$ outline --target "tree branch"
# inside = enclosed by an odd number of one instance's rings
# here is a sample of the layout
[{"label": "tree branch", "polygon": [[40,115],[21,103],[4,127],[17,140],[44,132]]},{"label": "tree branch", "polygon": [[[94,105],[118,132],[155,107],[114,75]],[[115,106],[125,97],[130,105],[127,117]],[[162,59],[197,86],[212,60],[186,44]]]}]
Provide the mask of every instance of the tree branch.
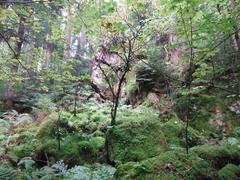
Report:
[{"label": "tree branch", "polygon": [[20,59],[19,59],[17,54],[8,41],[0,32],[0,35],[7,44],[10,50],[13,52],[14,56],[14,57],[19,63],[23,68],[24,69],[26,70],[29,75],[29,69],[22,63]]},{"label": "tree branch", "polygon": [[4,1],[0,1],[0,4],[26,4],[41,3],[46,3],[44,2],[52,3],[50,2],[46,0],[47,1],[42,0],[34,1],[12,1],[4,0],[6,1],[2,0]]}]

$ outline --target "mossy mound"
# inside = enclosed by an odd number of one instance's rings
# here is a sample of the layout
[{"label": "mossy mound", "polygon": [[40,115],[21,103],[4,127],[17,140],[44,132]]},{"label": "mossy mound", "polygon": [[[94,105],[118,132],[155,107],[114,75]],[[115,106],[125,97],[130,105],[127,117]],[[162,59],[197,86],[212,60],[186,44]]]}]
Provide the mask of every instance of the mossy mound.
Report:
[{"label": "mossy mound", "polygon": [[233,164],[227,164],[226,166],[221,169],[218,173],[219,178],[222,180],[236,180],[240,179],[240,167]]},{"label": "mossy mound", "polygon": [[9,156],[17,157],[16,161],[23,158],[27,157],[31,157],[32,159],[36,161],[37,166],[41,167],[49,164],[53,164],[60,160],[62,160],[71,167],[75,165],[87,163],[102,162],[104,161],[104,155],[103,150],[104,152],[105,139],[99,136],[95,137],[86,137],[76,134],[72,134],[62,139],[60,145],[60,149],[58,149],[58,143],[57,139],[42,139],[35,142],[23,144],[17,146],[9,152]]},{"label": "mossy mound", "polygon": [[104,160],[103,157],[103,153],[105,141],[105,139],[101,137],[95,137],[88,139],[80,140],[81,138],[80,139],[72,137],[70,137],[64,142],[62,150],[62,152],[60,153],[63,160],[65,160],[65,162],[71,166],[78,164],[91,163],[97,162],[101,162]]},{"label": "mossy mound", "polygon": [[163,180],[168,179],[172,180],[183,179],[215,179],[216,175],[216,171],[212,168],[210,166],[208,162],[196,156],[188,156],[183,153],[174,151],[170,151],[161,154],[161,155],[151,158],[145,160],[138,163],[130,162],[117,166],[116,178],[124,180],[125,179],[144,179]]},{"label": "mossy mound", "polygon": [[[71,167],[78,164],[90,163],[103,161],[103,152],[105,141],[105,139],[101,137],[97,137],[85,138],[81,136],[77,135],[72,135],[67,137],[61,143],[60,149],[58,149],[58,144],[57,140],[49,140],[45,143],[44,143],[36,149],[36,153],[35,155],[37,160],[41,160],[43,162],[49,161],[51,164],[56,162],[57,161],[62,160]],[[40,166],[45,164],[40,163]]]},{"label": "mossy mound", "polygon": [[203,146],[197,146],[190,149],[190,152],[204,159],[209,162],[212,166],[218,169],[220,169],[229,163],[238,164],[240,163],[240,153],[239,149],[232,147],[225,147],[217,145],[205,145]]},{"label": "mossy mound", "polygon": [[[211,134],[212,133],[216,133],[216,129],[213,127],[209,125],[209,121],[216,108],[218,104],[217,102],[217,98],[214,96],[203,94],[201,95],[192,97],[192,104],[190,108],[190,113],[189,115],[191,120],[190,122],[190,126],[197,130],[202,131],[207,135]],[[186,96],[181,96],[180,98],[176,99],[176,102],[174,106],[174,110],[179,118],[184,121],[184,115],[186,114],[186,110],[188,105],[188,101]]]},{"label": "mossy mound", "polygon": [[[171,119],[171,120],[163,124],[161,129],[165,135],[166,138],[168,143],[170,144],[172,148],[177,147],[185,147],[186,142],[185,139],[185,128],[182,122],[176,119]],[[190,147],[192,147],[198,145],[203,144],[204,140],[204,138],[198,131],[193,129],[194,128],[189,127],[188,132],[188,142]]]},{"label": "mossy mound", "polygon": [[109,157],[110,161],[114,162],[118,162],[139,161],[151,157],[158,155],[166,150],[167,146],[165,138],[161,130],[161,125],[159,121],[151,120],[145,120],[143,121],[132,121],[123,123],[112,128],[107,132],[107,146],[109,153]]},{"label": "mossy mound", "polygon": [[74,126],[72,126],[66,118],[67,117],[62,116],[59,121],[58,117],[59,118],[57,113],[51,113],[40,126],[38,131],[37,133],[37,137],[40,138],[56,138],[59,130],[62,135],[65,135],[73,132],[76,130]]}]

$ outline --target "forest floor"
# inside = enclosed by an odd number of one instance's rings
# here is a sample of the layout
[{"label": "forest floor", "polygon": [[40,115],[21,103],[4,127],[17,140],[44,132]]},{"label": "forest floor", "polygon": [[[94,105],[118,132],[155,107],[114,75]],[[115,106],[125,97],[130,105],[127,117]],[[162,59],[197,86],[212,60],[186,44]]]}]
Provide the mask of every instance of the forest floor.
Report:
[{"label": "forest floor", "polygon": [[[171,112],[165,112],[161,114],[151,101],[147,100],[141,105],[135,108],[121,104],[118,114],[117,123],[114,127],[110,126],[109,103],[100,104],[93,98],[81,105],[76,116],[65,110],[58,111],[49,109],[54,105],[49,100],[47,95],[37,99],[38,108],[33,110],[30,114],[24,113],[20,114],[16,111],[9,111],[2,114],[0,121],[0,179],[8,178],[13,179],[104,179],[219,179],[240,179],[240,134],[239,113],[234,111],[234,107],[240,105],[232,103],[234,98],[225,98],[224,100],[218,97],[204,94],[202,96],[194,97],[193,101],[195,107],[191,115],[192,119],[188,132],[188,140],[189,152],[186,154],[186,131],[185,124],[180,118],[184,109],[184,99],[179,98]],[[161,104],[163,109],[167,99],[163,99]]]}]

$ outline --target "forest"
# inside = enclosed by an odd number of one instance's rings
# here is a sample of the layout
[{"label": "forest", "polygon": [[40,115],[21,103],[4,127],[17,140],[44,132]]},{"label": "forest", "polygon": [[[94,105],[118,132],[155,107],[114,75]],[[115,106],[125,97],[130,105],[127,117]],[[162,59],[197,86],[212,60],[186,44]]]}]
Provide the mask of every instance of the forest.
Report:
[{"label": "forest", "polygon": [[236,0],[0,0],[0,180],[177,180],[240,180],[240,1]]}]

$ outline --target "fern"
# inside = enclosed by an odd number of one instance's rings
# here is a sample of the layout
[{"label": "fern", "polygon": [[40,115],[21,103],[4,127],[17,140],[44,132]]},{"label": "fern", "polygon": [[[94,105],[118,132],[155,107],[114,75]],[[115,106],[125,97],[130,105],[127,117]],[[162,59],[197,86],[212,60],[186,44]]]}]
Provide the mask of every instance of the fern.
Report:
[{"label": "fern", "polygon": [[56,180],[61,179],[59,174],[54,173],[53,169],[49,168],[50,167],[46,167],[44,168],[38,169],[25,176],[25,179],[28,180]]},{"label": "fern", "polygon": [[101,165],[97,170],[93,172],[93,174],[92,179],[95,180],[108,180],[113,179],[113,176],[116,171],[116,169],[110,166],[106,165]]},{"label": "fern", "polygon": [[13,169],[9,167],[1,166],[0,167],[0,179],[3,180],[16,180],[18,179],[18,175],[16,171]]},{"label": "fern", "polygon": [[35,163],[36,162],[31,159],[24,159],[20,160],[20,162],[16,165],[21,166],[22,166],[26,169],[31,169]]},{"label": "fern", "polygon": [[13,110],[11,111],[9,111],[2,114],[3,119],[9,121],[10,122],[15,121],[16,117],[19,115],[17,111]]},{"label": "fern", "polygon": [[68,166],[64,164],[63,160],[61,160],[51,166],[51,168],[52,168],[57,172],[64,175],[67,171]]},{"label": "fern", "polygon": [[87,167],[81,166],[76,166],[68,170],[64,179],[67,180],[90,180],[91,176],[91,169]]},{"label": "fern", "polygon": [[6,120],[0,119],[0,135],[3,134],[5,134],[9,132],[10,126],[10,125]]},{"label": "fern", "polygon": [[83,166],[76,166],[71,169],[68,170],[65,177],[63,178],[66,180],[109,180],[113,179],[113,176],[116,170],[116,169],[110,166],[97,164],[96,163],[97,167],[90,168]]}]

